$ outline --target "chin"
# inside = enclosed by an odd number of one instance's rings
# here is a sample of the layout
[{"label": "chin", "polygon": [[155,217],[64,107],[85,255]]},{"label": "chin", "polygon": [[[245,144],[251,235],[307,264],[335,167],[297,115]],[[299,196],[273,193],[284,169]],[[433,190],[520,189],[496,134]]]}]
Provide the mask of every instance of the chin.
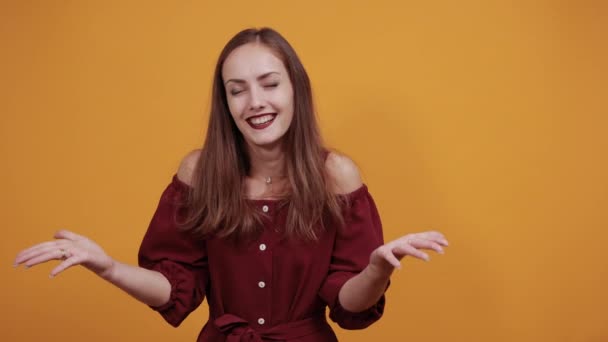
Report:
[{"label": "chin", "polygon": [[279,145],[284,141],[283,137],[259,137],[255,139],[247,139],[249,145],[257,147],[271,148],[275,147]]}]

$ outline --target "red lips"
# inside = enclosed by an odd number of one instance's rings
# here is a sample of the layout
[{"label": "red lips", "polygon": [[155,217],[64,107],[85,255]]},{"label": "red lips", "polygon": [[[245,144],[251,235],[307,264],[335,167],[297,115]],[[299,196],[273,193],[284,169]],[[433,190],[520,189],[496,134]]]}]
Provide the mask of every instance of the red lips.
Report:
[{"label": "red lips", "polygon": [[[247,122],[252,128],[260,130],[265,128],[271,125],[274,121],[277,115],[276,113],[264,113],[262,114],[257,115],[247,118],[249,119],[246,119]],[[260,118],[265,116],[271,116],[273,117],[269,120],[262,123],[258,123],[258,124],[254,123],[255,119]]]}]

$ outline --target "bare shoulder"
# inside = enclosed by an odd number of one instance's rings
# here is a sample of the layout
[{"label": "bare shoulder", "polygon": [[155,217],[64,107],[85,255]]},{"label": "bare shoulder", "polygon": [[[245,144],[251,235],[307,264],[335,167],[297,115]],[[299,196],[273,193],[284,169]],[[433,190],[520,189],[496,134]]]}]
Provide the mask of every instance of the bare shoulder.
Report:
[{"label": "bare shoulder", "polygon": [[358,166],[348,157],[334,152],[330,152],[326,160],[325,165],[326,171],[332,183],[332,188],[335,194],[345,194],[353,192],[362,186],[362,181]]},{"label": "bare shoulder", "polygon": [[179,168],[177,172],[177,177],[183,182],[189,185],[192,185],[192,177],[195,168],[200,156],[201,150],[197,149],[190,152],[183,158],[180,164]]}]

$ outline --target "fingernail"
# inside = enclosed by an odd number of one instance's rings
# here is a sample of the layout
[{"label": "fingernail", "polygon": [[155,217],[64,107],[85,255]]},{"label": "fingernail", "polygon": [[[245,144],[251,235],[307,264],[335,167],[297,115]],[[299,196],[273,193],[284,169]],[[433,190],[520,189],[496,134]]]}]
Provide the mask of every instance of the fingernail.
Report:
[{"label": "fingernail", "polygon": [[49,279],[53,279],[54,277],[54,275],[50,274],[49,277]]}]

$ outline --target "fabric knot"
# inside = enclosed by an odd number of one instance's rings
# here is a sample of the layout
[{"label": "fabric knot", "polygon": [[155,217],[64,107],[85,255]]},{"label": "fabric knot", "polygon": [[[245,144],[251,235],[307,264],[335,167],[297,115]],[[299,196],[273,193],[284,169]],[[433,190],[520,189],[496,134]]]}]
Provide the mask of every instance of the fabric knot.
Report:
[{"label": "fabric knot", "polygon": [[249,324],[247,321],[237,316],[230,314],[225,314],[214,320],[213,324],[215,325],[217,329],[227,336],[227,342],[263,342],[262,338],[259,335]]},{"label": "fabric knot", "polygon": [[226,342],[253,342],[276,341],[282,341],[297,338],[311,334],[323,329],[330,329],[326,321],[324,316],[314,317],[282,324],[258,330],[252,328],[247,321],[235,315],[229,314],[224,314],[213,320],[213,326],[220,332],[226,336]]}]

